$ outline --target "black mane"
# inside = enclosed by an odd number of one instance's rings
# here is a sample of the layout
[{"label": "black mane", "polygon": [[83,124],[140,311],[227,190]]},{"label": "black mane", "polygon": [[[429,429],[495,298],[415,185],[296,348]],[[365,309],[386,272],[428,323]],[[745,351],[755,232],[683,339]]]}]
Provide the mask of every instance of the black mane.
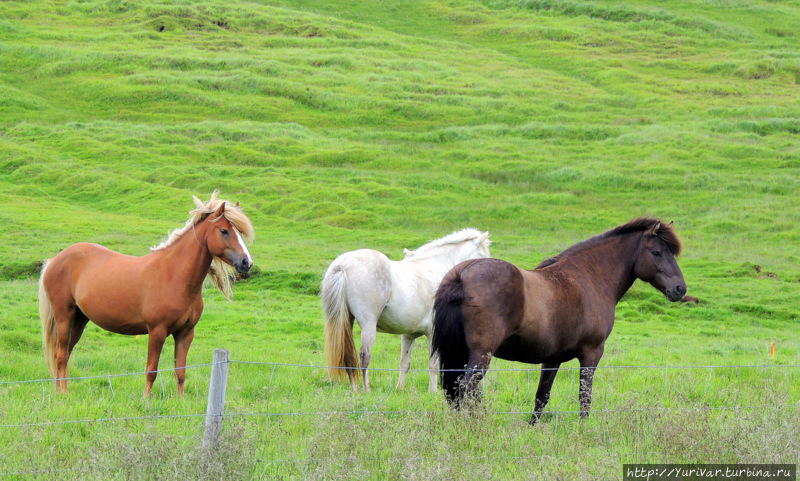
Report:
[{"label": "black mane", "polygon": [[674,256],[680,255],[682,245],[680,240],[672,225],[665,223],[659,219],[647,217],[639,217],[603,233],[578,243],[572,246],[555,256],[543,260],[536,268],[537,269],[549,266],[555,263],[563,257],[578,250],[588,247],[608,238],[630,233],[646,231],[658,224],[658,228],[654,234],[664,241]]}]

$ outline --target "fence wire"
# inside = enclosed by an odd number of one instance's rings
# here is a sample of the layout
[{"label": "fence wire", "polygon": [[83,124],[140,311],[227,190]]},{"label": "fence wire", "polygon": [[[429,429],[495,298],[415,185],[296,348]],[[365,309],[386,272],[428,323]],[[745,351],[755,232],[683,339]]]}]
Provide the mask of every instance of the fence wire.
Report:
[{"label": "fence wire", "polygon": [[[591,369],[599,370],[606,369],[700,369],[753,368],[800,368],[800,364],[744,364],[742,365],[599,365]],[[228,361],[233,364],[254,365],[307,368],[326,370],[333,369],[341,370],[393,372],[404,371],[398,368],[346,367],[293,363],[237,360]],[[538,367],[530,368],[489,368],[488,372],[538,372],[554,370],[563,371],[587,369],[586,367],[574,366],[551,368]],[[465,372],[470,369],[440,369],[436,372]],[[429,369],[418,368],[403,370],[407,372],[429,372]]]},{"label": "fence wire", "polygon": [[87,418],[67,420],[29,423],[7,424],[0,424],[0,428],[18,428],[42,426],[47,426],[71,424],[82,424],[103,423],[121,421],[148,420],[159,419],[189,418],[194,417],[205,417],[206,413],[193,413],[191,414],[153,415],[130,416],[122,417]]},{"label": "fence wire", "polygon": [[149,371],[140,371],[121,373],[98,375],[85,376],[67,377],[59,378],[55,377],[51,378],[43,378],[24,380],[10,380],[0,381],[0,386],[52,382],[64,380],[69,381],[100,379],[107,379],[134,376],[140,376],[152,373],[164,373],[180,371],[203,367],[212,366],[219,363],[210,362],[212,363],[202,363],[184,366],[179,368],[175,367]]},{"label": "fence wire", "polygon": [[[349,416],[402,415],[421,415],[448,411],[444,410],[397,410],[364,409],[343,411],[327,410],[278,412],[273,411],[253,412],[238,412],[226,413],[224,417],[285,417],[308,416],[330,416],[345,415]],[[593,407],[590,413],[659,412],[671,412],[718,411],[793,409],[800,408],[800,403],[756,405],[705,406],[624,407],[614,408]],[[22,423],[10,423],[0,424],[0,428],[18,428],[131,421],[194,418],[204,417],[207,413],[124,416],[116,416]],[[800,368],[800,364],[741,364],[735,365],[615,365],[598,366],[594,369],[629,369],[666,370],[705,369],[712,370],[749,368],[754,369],[789,369]],[[236,360],[231,360],[221,363],[214,362],[194,364],[179,368],[167,368],[148,372],[165,373],[217,365],[226,363],[231,364],[263,366],[272,367],[269,378],[271,383],[276,367],[290,367],[312,369],[329,369],[334,367],[329,366],[295,363]],[[0,381],[0,386],[51,382],[61,379],[71,380],[108,379],[142,375],[149,371],[132,372],[61,378],[48,378]],[[551,370],[547,368],[498,368],[487,372],[524,372],[531,373]],[[483,411],[488,415],[530,415],[532,411],[508,410],[506,411]],[[580,414],[580,410],[557,410],[542,411],[542,415],[571,415]],[[397,372],[402,370],[390,368],[368,368],[372,371]],[[562,367],[558,370],[571,371],[578,371],[586,368],[576,367]],[[428,369],[410,369],[406,372],[428,372]],[[365,368],[355,367],[343,369],[363,370]],[[443,370],[465,372],[465,369]]]},{"label": "fence wire", "polygon": [[[590,409],[590,414],[603,413],[650,412],[687,412],[720,411],[792,409],[800,409],[800,403],[796,404],[764,405],[710,406],[663,407],[621,408],[594,408]],[[397,414],[410,415],[439,414],[449,412],[445,410],[347,410],[343,411],[309,411],[287,412],[252,412],[226,413],[224,417],[269,417],[292,416],[305,416],[316,415],[321,416],[346,415],[393,415]],[[486,415],[532,415],[532,410],[523,411],[519,410],[495,411],[488,410],[481,412]],[[581,410],[543,410],[542,415],[580,414]]]}]

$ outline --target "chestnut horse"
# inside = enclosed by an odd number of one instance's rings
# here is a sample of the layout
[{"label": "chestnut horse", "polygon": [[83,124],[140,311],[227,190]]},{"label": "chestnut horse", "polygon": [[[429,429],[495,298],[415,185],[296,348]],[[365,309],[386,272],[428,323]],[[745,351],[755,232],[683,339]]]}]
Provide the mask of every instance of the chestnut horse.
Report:
[{"label": "chestnut horse", "polygon": [[194,329],[203,311],[202,286],[208,276],[229,299],[235,269],[240,273],[246,273],[252,267],[252,259],[243,240],[253,238],[254,232],[251,223],[239,207],[218,199],[216,190],[206,204],[194,197],[196,207],[183,227],[172,232],[167,240],[143,257],[123,255],[96,244],[80,243],[68,247],[43,265],[39,287],[39,307],[42,324],[44,352],[59,392],[67,392],[67,365],[69,357],[89,320],[108,331],[128,335],[149,334],[145,395],[149,395],[157,373],[159,359],[166,337],[172,334],[175,344],[175,372],[179,394],[183,393],[187,354],[194,335]]},{"label": "chestnut horse", "polygon": [[442,386],[449,402],[458,409],[467,394],[479,395],[478,384],[488,369],[492,356],[514,361],[543,364],[531,424],[536,423],[549,399],[551,387],[561,363],[577,357],[581,365],[579,390],[580,412],[582,419],[589,415],[593,375],[603,353],[605,342],[612,330],[616,305],[637,278],[649,283],[674,302],[680,300],[686,292],[686,284],[674,257],[680,253],[681,243],[673,227],[653,218],[638,218],[575,245],[556,256],[544,261],[533,271],[524,270],[502,260],[489,258],[462,262],[447,273],[437,291],[434,310],[433,347],[440,357]]}]

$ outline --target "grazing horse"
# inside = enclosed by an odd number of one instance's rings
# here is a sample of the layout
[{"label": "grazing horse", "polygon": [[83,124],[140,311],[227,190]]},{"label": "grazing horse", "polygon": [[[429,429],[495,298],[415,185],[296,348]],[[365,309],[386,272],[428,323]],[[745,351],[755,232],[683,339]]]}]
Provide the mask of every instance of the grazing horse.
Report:
[{"label": "grazing horse", "polygon": [[[405,258],[400,261],[392,261],[378,251],[367,249],[351,251],[338,256],[328,268],[321,285],[321,296],[325,320],[325,347],[328,366],[344,368],[329,370],[330,379],[342,379],[347,371],[352,387],[356,388],[356,369],[362,367],[364,388],[369,392],[370,386],[367,370],[377,331],[401,335],[400,368],[397,387],[402,389],[409,366],[413,341],[421,335],[431,336],[433,296],[444,274],[455,265],[465,260],[489,256],[488,232],[482,232],[475,229],[464,229],[430,242],[413,251],[405,250]],[[354,318],[358,320],[361,330],[360,360],[356,356],[352,330]],[[430,382],[428,388],[435,391],[437,383],[438,362],[432,357],[429,363]]]},{"label": "grazing horse", "polygon": [[681,243],[672,226],[653,218],[638,218],[575,245],[556,256],[544,261],[533,271],[524,270],[500,259],[482,259],[463,262],[448,272],[437,290],[432,345],[441,360],[443,390],[449,402],[458,409],[467,394],[479,395],[478,384],[488,369],[492,356],[514,361],[543,364],[531,424],[536,423],[549,399],[551,387],[561,363],[577,357],[581,365],[579,393],[581,418],[589,415],[593,375],[603,353],[605,342],[612,330],[616,305],[637,278],[649,283],[674,302],[680,300],[686,292],[686,284],[674,257],[680,253]]},{"label": "grazing horse", "polygon": [[175,342],[175,371],[179,394],[183,392],[187,354],[194,335],[194,329],[203,311],[202,286],[208,276],[229,299],[234,278],[233,268],[243,275],[252,267],[252,259],[242,237],[252,239],[255,233],[249,220],[238,206],[219,199],[215,190],[207,204],[194,197],[196,207],[183,227],[172,232],[167,240],[142,257],[123,255],[96,244],[80,243],[70,246],[45,263],[41,272],[39,288],[39,310],[42,323],[44,352],[59,392],[67,392],[67,365],[69,357],[89,320],[108,331],[129,335],[149,334],[145,396],[149,395],[157,373],[159,359],[166,336],[172,335]]}]

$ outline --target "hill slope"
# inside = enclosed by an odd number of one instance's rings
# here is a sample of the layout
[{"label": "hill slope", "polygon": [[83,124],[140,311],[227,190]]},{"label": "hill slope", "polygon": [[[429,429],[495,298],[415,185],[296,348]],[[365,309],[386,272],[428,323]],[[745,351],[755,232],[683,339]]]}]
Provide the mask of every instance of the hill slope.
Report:
[{"label": "hill slope", "polygon": [[[35,277],[39,263],[73,242],[92,241],[131,254],[143,254],[186,219],[193,193],[205,197],[215,188],[243,205],[257,228],[252,250],[259,273],[238,286],[234,304],[211,291],[189,362],[206,361],[215,347],[229,347],[238,359],[321,363],[321,329],[316,290],[324,268],[338,253],[367,246],[393,256],[463,226],[491,231],[494,255],[531,268],[542,258],[641,214],[673,219],[687,247],[681,262],[691,294],[704,301],[699,305],[671,305],[650,287],[638,285],[622,303],[604,361],[610,364],[798,364],[800,352],[797,306],[800,302],[800,103],[800,6],[796,2],[716,0],[582,2],[570,0],[248,1],[0,1],[0,246],[0,298],[7,310],[0,318],[0,379],[45,377],[39,346]],[[569,437],[579,432],[586,445],[574,450],[575,460],[600,463],[606,478],[619,473],[594,450],[595,436],[614,448],[613,462],[644,453],[663,453],[660,427],[630,439],[624,422],[617,432],[569,424],[515,447],[574,452]],[[272,402],[289,410],[309,407],[324,397],[359,406],[414,408],[423,395],[385,390],[362,398],[327,386],[321,373],[302,386],[291,376],[276,376]],[[722,394],[708,392],[701,375],[672,379],[680,394],[650,387],[644,374],[625,388],[669,403],[684,398],[714,406],[725,403],[727,384],[762,393],[761,382],[797,401],[795,374],[776,380],[738,373],[714,381]],[[144,340],[108,335],[92,327],[78,346],[69,372],[77,376],[143,369]],[[43,395],[42,406],[30,414],[29,391],[1,390],[0,412],[11,422],[107,414],[90,402],[108,395],[99,381],[65,401]],[[109,410],[121,415],[196,411],[203,401],[203,380],[191,387],[182,402],[169,396],[152,404],[109,397]],[[752,446],[768,449],[781,438],[742,438],[739,445],[717,431],[706,452],[735,459]],[[263,378],[241,376],[234,406],[264,411]],[[493,404],[520,410],[519,380],[494,385]],[[394,368],[398,339],[381,335],[373,365]],[[698,432],[681,432],[689,441],[665,460],[696,460]],[[296,421],[292,449],[316,438],[314,422]],[[58,457],[69,459],[74,432],[52,433]],[[384,425],[374,443],[389,445],[404,434]],[[573,384],[556,382],[555,399],[573,402]],[[40,440],[0,434],[23,452]],[[598,380],[598,399],[628,399]],[[103,442],[103,431],[87,431],[81,440],[87,447]],[[139,395],[139,377],[125,380],[124,394]],[[284,449],[262,440],[261,449],[273,455]],[[425,348],[416,349],[414,367],[424,366]],[[554,474],[576,478],[574,469],[554,467]],[[778,343],[777,358],[769,357],[768,345]],[[423,401],[431,406],[442,400],[432,394]],[[719,429],[738,432],[735,421]],[[424,375],[413,382],[424,390]]]},{"label": "hill slope", "polygon": [[[219,187],[248,206],[265,236],[277,235],[283,242],[257,245],[255,251],[279,255],[302,237],[337,240],[342,249],[366,242],[394,248],[420,243],[454,227],[473,224],[493,230],[515,255],[546,255],[582,237],[646,212],[675,220],[689,242],[688,257],[737,262],[744,259],[790,270],[799,258],[778,247],[797,240],[798,134],[796,15],[791,4],[713,6],[714,2],[598,4],[532,1],[363,3],[317,2],[259,3],[83,1],[52,7],[42,2],[5,2],[2,8],[2,192],[10,225],[3,239],[18,253],[2,265],[33,262],[86,235],[73,232],[77,224],[95,223],[93,239],[139,253],[166,229],[181,221],[190,195]],[[311,263],[318,270],[339,246],[331,246]],[[42,232],[34,243],[10,233],[32,229]],[[40,206],[51,214],[32,224],[28,212]],[[285,267],[306,263],[286,254]]]}]

